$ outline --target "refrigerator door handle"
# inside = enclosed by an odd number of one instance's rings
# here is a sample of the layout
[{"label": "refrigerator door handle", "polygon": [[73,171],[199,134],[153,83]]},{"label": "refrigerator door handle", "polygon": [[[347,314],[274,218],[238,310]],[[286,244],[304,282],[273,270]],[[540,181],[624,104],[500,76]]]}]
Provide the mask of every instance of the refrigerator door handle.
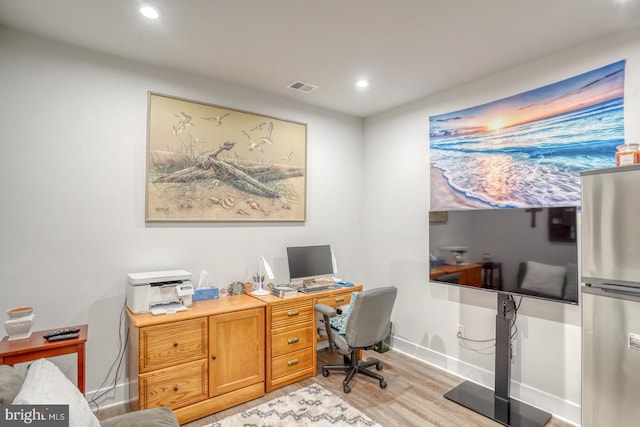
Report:
[{"label": "refrigerator door handle", "polygon": [[640,288],[636,287],[618,285],[605,283],[600,283],[598,284],[594,284],[588,285],[594,288],[600,289],[606,292],[624,294],[636,296],[640,296]]}]

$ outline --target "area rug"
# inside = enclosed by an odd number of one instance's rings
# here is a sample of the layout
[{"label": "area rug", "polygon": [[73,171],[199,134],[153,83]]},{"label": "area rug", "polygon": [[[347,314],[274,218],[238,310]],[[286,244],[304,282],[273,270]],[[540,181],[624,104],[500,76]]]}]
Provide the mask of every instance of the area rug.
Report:
[{"label": "area rug", "polygon": [[270,401],[253,408],[213,423],[210,427],[236,427],[241,426],[250,427],[310,426],[317,427],[331,426],[336,427],[362,427],[366,426],[381,427],[379,424],[321,386],[313,384]]}]

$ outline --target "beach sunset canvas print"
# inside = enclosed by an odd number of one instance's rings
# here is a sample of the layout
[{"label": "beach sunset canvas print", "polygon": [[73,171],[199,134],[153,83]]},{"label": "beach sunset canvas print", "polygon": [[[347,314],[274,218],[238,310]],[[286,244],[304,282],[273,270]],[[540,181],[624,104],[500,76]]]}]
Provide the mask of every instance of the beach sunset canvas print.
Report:
[{"label": "beach sunset canvas print", "polygon": [[482,105],[429,117],[431,211],[492,208],[580,206],[580,171],[614,167],[616,146],[624,143],[624,81],[625,61],[620,61],[603,67],[547,86]]}]

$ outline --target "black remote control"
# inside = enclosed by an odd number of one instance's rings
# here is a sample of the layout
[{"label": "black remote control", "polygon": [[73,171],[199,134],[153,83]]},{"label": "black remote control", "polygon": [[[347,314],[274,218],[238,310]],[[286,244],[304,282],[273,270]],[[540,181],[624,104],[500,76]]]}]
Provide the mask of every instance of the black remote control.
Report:
[{"label": "black remote control", "polygon": [[77,338],[79,335],[78,331],[74,333],[70,333],[57,335],[52,336],[47,339],[50,342],[62,340]]},{"label": "black remote control", "polygon": [[47,333],[43,335],[44,338],[48,340],[50,338],[54,336],[63,335],[71,333],[78,333],[81,329],[76,327],[74,328],[68,328],[57,330],[52,331]]}]

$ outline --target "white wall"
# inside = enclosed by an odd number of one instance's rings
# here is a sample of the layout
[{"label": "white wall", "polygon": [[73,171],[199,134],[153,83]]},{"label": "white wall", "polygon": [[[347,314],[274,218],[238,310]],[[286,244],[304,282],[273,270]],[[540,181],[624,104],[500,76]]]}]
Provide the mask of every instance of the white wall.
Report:
[{"label": "white wall", "polygon": [[[193,272],[197,280],[200,270],[207,270],[215,285],[225,286],[235,280],[243,280],[258,268],[258,257],[263,254],[274,269],[276,280],[288,281],[285,246],[329,242],[335,250],[341,275],[353,281],[362,281],[364,264],[361,257],[362,179],[362,120],[306,106],[227,84],[100,55],[0,28],[0,121],[2,152],[0,159],[0,233],[2,240],[0,267],[2,286],[0,310],[22,305],[34,306],[36,330],[88,323],[87,391],[96,391],[117,356],[119,315],[124,304],[126,273],[181,268]],[[308,131],[307,223],[260,223],[144,224],[147,97],[148,90],[305,123]],[[58,362],[74,377],[74,358]],[[125,398],[121,393],[104,403]]]},{"label": "white wall", "polygon": [[[494,330],[496,297],[492,294],[428,283],[428,256],[429,159],[428,120],[430,116],[478,105],[550,84],[622,59],[627,59],[625,86],[626,139],[633,141],[640,139],[640,104],[638,100],[640,85],[640,30],[636,29],[611,36],[438,94],[365,120],[364,183],[364,251],[367,262],[364,283],[395,283],[400,290],[393,316],[395,335],[393,343],[395,348],[492,388],[494,353],[471,351],[459,345],[456,339],[456,326],[463,323],[467,337],[478,339],[493,338],[487,330]],[[580,422],[580,307],[528,299],[524,299],[519,312],[515,362],[512,366],[512,395],[575,423]]]}]

